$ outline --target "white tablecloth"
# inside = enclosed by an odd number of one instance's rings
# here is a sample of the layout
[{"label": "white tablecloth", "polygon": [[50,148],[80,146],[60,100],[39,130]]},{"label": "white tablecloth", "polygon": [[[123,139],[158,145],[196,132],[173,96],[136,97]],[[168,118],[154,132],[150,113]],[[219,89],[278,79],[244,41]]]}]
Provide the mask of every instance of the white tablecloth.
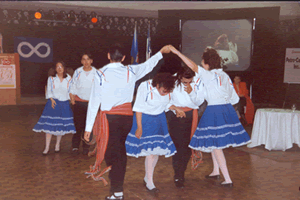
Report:
[{"label": "white tablecloth", "polygon": [[293,143],[300,145],[300,111],[294,111],[293,113],[291,109],[273,109],[267,108],[269,109],[258,109],[256,112],[252,131],[251,142],[247,146],[250,148],[261,145],[261,144],[265,144],[265,148],[269,150],[281,150],[285,151],[287,149],[292,148]]}]

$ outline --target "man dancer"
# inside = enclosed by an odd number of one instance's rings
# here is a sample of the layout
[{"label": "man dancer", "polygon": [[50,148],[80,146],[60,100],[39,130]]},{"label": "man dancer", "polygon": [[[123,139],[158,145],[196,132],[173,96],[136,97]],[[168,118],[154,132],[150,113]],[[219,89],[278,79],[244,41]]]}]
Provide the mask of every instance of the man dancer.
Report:
[{"label": "man dancer", "polygon": [[[133,94],[136,81],[140,79],[148,73],[155,67],[159,60],[163,58],[161,53],[170,53],[169,46],[165,46],[157,53],[144,63],[136,65],[125,66],[121,63],[125,60],[125,55],[123,47],[118,44],[114,44],[110,49],[108,53],[108,58],[111,62],[98,71],[95,76],[89,103],[88,108],[85,132],[84,137],[88,142],[92,128],[93,130],[93,134],[97,135],[97,159],[90,173],[93,178],[97,180],[103,173],[95,178],[95,173],[99,172],[102,160],[105,159],[107,166],[111,166],[111,171],[109,175],[111,182],[110,190],[111,194],[105,198],[106,200],[115,199],[124,199],[123,190],[123,185],[126,169],[127,160],[125,142],[127,136],[131,129],[133,118],[132,107],[131,103],[133,99]],[[100,126],[101,131],[95,131],[98,127],[99,120],[101,121]],[[98,114],[96,121],[95,120],[100,106],[100,115]],[[95,123],[94,130],[93,127],[95,121]],[[100,179],[104,180],[101,176]]]},{"label": "man dancer", "polygon": [[[82,66],[75,70],[70,88],[70,94],[71,104],[74,105],[74,121],[76,130],[76,134],[73,135],[72,140],[72,153],[77,154],[79,153],[79,149],[81,138],[83,135],[85,127],[87,108],[92,86],[93,79],[96,72],[96,68],[92,66],[93,60],[89,53],[83,53],[81,57],[81,62],[83,66]],[[89,151],[89,145],[88,145],[82,141],[82,145],[83,149],[82,154],[87,155]]]}]

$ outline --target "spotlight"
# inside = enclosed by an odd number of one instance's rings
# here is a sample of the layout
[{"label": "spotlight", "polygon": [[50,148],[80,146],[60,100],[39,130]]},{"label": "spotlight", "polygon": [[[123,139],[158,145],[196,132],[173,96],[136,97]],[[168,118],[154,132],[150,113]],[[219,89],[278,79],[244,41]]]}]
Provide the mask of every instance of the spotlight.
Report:
[{"label": "spotlight", "polygon": [[55,18],[55,14],[54,10],[49,10],[48,14],[47,15],[47,19],[54,20]]},{"label": "spotlight", "polygon": [[98,19],[97,18],[97,14],[95,12],[91,12],[90,16],[92,24],[93,23],[97,23]]},{"label": "spotlight", "polygon": [[72,10],[71,10],[68,15],[68,19],[73,22],[74,21],[76,21],[76,15],[74,11]]},{"label": "spotlight", "polygon": [[87,15],[83,10],[82,12],[81,10],[80,15],[81,22],[86,22],[87,20]]},{"label": "spotlight", "polygon": [[40,8],[37,12],[36,11],[34,15],[36,19],[41,19],[43,15],[42,13],[43,13],[41,9]]},{"label": "spotlight", "polygon": [[91,17],[91,22],[93,23],[97,23],[98,19],[97,21],[97,18],[93,17],[92,19]]},{"label": "spotlight", "polygon": [[65,11],[59,11],[61,12],[57,15],[56,19],[57,17],[57,20],[63,20],[67,19],[67,15]]}]

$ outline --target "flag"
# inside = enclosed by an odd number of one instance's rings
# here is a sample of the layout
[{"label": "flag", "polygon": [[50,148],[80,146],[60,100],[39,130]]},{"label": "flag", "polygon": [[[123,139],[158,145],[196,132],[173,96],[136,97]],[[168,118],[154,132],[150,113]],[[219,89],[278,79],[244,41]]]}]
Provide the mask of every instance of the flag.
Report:
[{"label": "flag", "polygon": [[151,44],[150,29],[150,24],[149,22],[148,31],[147,37],[146,48],[146,60],[148,60],[151,56],[152,51],[151,48]]},{"label": "flag", "polygon": [[52,62],[53,58],[53,41],[52,39],[40,38],[18,37],[14,37],[14,52],[19,54],[21,62],[22,61],[26,61],[40,63],[48,63]]},{"label": "flag", "polygon": [[132,62],[130,63],[134,64],[138,64],[138,46],[137,31],[137,23],[135,22],[134,34],[132,43],[131,52]]}]

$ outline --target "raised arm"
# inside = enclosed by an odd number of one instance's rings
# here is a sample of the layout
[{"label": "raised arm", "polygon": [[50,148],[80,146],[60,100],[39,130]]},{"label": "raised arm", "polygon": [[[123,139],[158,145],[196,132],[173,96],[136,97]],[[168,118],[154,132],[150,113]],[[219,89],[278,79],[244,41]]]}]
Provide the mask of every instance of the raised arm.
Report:
[{"label": "raised arm", "polygon": [[180,52],[174,47],[171,45],[170,44],[170,49],[172,53],[176,54],[187,66],[195,72],[198,73],[198,65],[187,57]]},{"label": "raised arm", "polygon": [[156,66],[160,59],[161,60],[163,58],[162,54],[166,53],[170,53],[170,45],[166,45],[158,52],[145,62],[140,64],[135,65],[131,65],[136,76],[136,80],[138,80],[142,78],[147,74],[152,71],[155,66]]}]

